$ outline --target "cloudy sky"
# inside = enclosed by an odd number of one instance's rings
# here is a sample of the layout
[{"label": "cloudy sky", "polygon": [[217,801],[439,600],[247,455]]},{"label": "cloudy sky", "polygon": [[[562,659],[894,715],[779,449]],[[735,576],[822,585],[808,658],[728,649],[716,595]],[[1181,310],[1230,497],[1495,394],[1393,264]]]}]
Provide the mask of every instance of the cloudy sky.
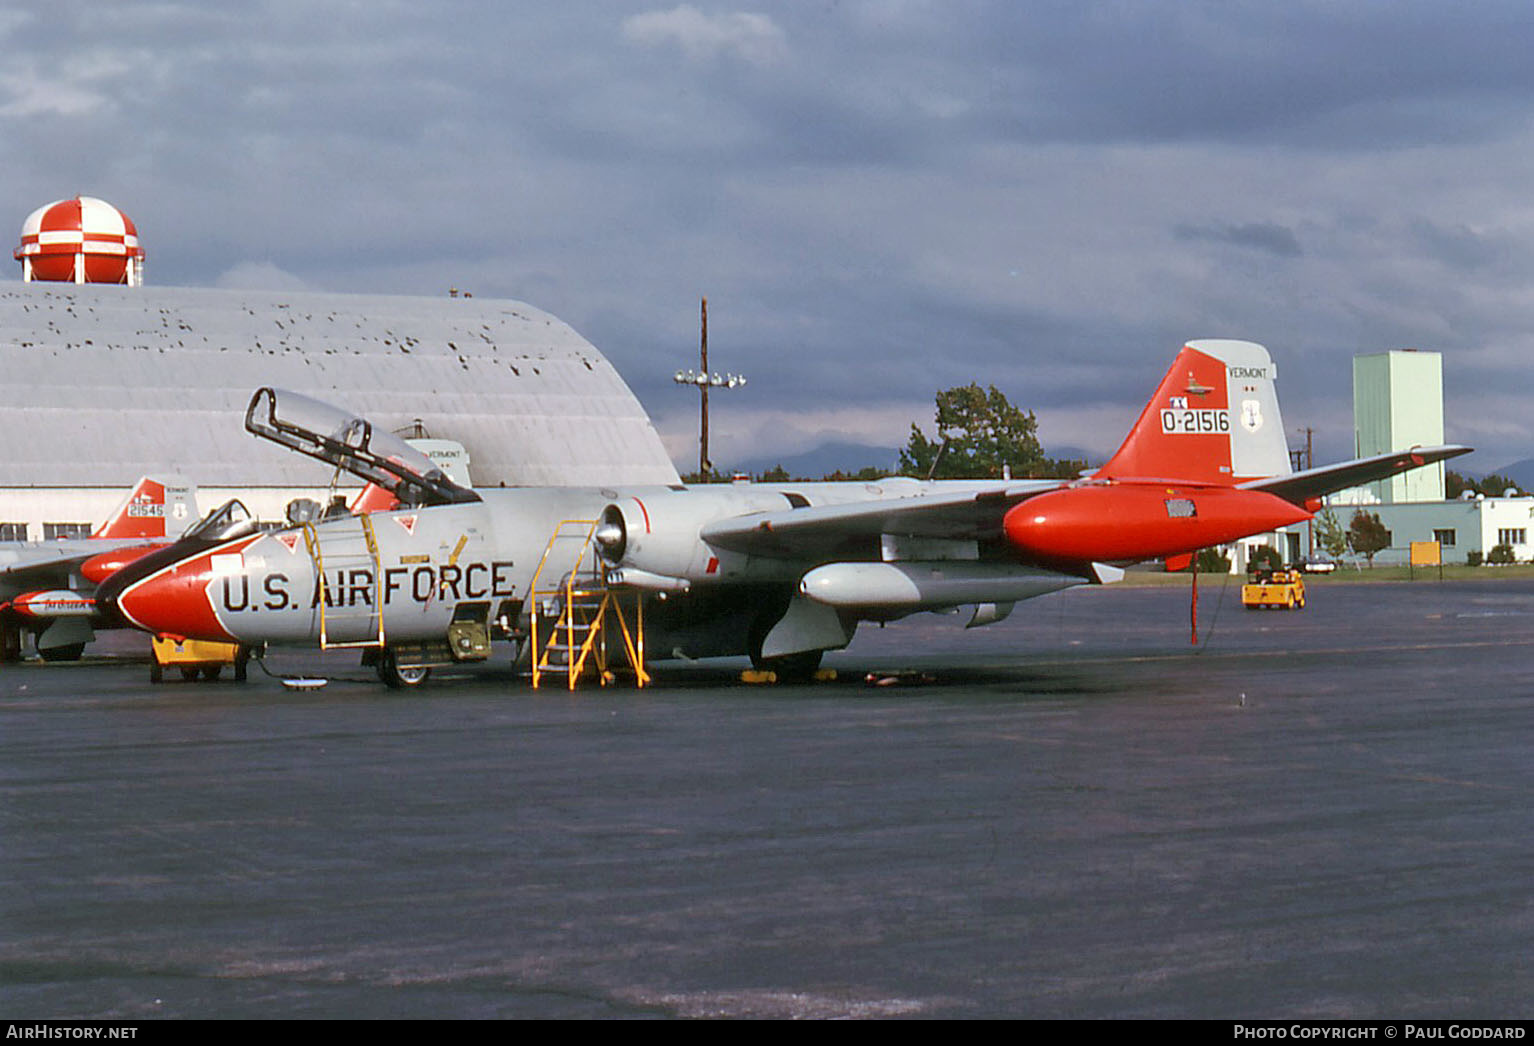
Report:
[{"label": "cloudy sky", "polygon": [[913,419],[930,424],[934,390],[978,380],[1037,412],[1046,445],[1110,453],[1183,339],[1233,336],[1265,342],[1279,364],[1287,427],[1316,429],[1317,461],[1351,455],[1351,356],[1398,347],[1444,353],[1449,438],[1483,448],[1468,464],[1485,470],[1534,454],[1528,373],[1534,345],[1534,6],[1521,2],[971,2],[569,3],[276,0],[244,3],[20,1],[0,10],[0,139],[7,164],[2,198],[16,230],[34,207],[77,192],[112,200],[139,224],[154,284],[441,294],[450,286],[527,301],[566,319],[616,362],[684,464],[695,454],[697,395],[670,382],[675,369],[696,364],[698,298],[709,296],[711,364],[749,375],[749,386],[715,397],[714,460],[795,453],[831,438],[900,446]]}]

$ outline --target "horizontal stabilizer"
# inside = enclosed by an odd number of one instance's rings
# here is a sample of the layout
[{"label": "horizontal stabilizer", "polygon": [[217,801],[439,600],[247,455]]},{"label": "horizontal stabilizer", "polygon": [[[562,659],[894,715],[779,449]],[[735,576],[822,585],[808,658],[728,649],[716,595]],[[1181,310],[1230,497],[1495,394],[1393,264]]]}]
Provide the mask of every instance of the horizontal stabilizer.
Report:
[{"label": "horizontal stabilizer", "polygon": [[1443,445],[1430,447],[1419,447],[1358,459],[1240,484],[1241,488],[1265,491],[1302,507],[1307,502],[1331,493],[1390,477],[1408,470],[1470,453],[1473,448],[1457,445]]}]

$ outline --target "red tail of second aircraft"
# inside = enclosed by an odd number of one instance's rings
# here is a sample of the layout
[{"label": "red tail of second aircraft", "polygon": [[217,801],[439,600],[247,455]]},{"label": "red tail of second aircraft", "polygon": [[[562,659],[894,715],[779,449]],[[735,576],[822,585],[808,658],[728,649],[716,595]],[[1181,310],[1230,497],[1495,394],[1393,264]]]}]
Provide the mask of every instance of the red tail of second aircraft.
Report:
[{"label": "red tail of second aircraft", "polygon": [[158,539],[177,536],[197,518],[195,506],[195,491],[191,484],[178,477],[153,478],[146,476],[141,478],[128,496],[91,536],[102,539]]},{"label": "red tail of second aircraft", "polygon": [[394,493],[374,483],[368,483],[356,497],[349,508],[352,515],[360,515],[373,512],[388,511],[398,507],[399,500]]}]

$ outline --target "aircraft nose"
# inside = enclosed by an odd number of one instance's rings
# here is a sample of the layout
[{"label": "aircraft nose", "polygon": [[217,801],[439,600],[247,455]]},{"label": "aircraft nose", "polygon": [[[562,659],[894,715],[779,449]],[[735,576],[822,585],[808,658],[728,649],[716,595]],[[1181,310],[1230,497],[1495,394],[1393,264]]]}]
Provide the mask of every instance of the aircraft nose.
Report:
[{"label": "aircraft nose", "polygon": [[145,631],[193,639],[235,641],[216,613],[213,600],[217,587],[244,572],[241,550],[227,547],[197,553],[149,572],[121,586],[113,598],[116,610],[129,624]]}]

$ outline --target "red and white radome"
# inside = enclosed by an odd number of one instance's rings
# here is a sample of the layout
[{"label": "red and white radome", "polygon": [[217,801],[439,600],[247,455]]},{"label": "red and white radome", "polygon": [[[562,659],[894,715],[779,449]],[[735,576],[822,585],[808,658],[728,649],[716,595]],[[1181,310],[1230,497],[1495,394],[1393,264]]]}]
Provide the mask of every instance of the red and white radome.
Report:
[{"label": "red and white radome", "polygon": [[21,241],[13,256],[23,264],[23,280],[86,283],[117,283],[139,286],[142,281],[143,252],[134,223],[113,205],[96,198],[83,196],[54,202],[34,211],[24,222]]}]

